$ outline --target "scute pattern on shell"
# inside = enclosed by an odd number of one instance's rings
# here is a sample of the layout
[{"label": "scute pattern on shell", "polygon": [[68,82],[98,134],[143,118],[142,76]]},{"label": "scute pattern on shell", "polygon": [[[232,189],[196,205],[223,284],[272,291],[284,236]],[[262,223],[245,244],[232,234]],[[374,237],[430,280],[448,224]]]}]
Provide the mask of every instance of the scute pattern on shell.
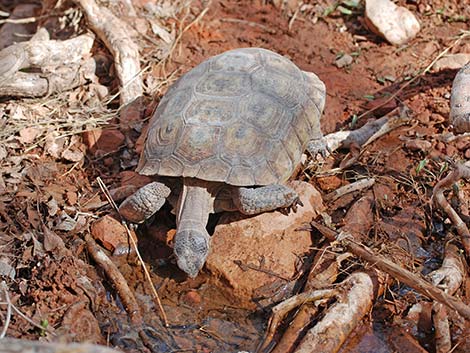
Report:
[{"label": "scute pattern on shell", "polygon": [[145,147],[137,170],[142,174],[193,177],[210,181],[217,181],[239,186],[266,185],[285,181],[293,172],[309,139],[321,137],[320,117],[325,101],[325,87],[316,75],[304,73],[288,59],[268,50],[257,48],[234,49],[208,59],[181,77],[168,91],[161,101],[150,123]]}]

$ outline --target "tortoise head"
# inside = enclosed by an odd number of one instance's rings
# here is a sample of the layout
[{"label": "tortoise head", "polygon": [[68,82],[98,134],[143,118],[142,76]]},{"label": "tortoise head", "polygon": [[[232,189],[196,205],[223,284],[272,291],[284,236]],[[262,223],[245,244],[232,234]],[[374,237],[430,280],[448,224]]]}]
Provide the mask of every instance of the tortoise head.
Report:
[{"label": "tortoise head", "polygon": [[205,229],[192,228],[190,229],[178,230],[175,236],[174,250],[177,260],[178,267],[192,278],[195,278],[203,266],[208,256],[210,243],[210,237]]}]

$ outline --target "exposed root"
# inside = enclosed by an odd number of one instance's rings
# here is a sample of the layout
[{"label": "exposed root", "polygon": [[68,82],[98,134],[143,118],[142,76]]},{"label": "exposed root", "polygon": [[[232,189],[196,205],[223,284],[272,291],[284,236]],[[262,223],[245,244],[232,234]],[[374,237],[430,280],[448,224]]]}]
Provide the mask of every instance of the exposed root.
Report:
[{"label": "exposed root", "polygon": [[465,304],[460,300],[448,294],[426,281],[422,278],[380,255],[376,255],[371,249],[361,244],[356,242],[346,233],[342,233],[338,234],[332,230],[315,222],[311,222],[312,226],[322,233],[326,237],[331,241],[338,241],[355,255],[365,260],[375,267],[407,285],[423,295],[439,302],[455,310],[466,319],[470,319],[470,307]]},{"label": "exposed root", "polygon": [[469,103],[470,91],[470,61],[460,69],[454,78],[451,91],[450,108],[450,120],[456,133],[461,133],[470,132],[470,107]]},{"label": "exposed root", "polygon": [[[326,288],[331,287],[336,280],[340,270],[342,261],[343,261],[352,255],[349,253],[338,254],[332,251],[332,244],[328,244],[318,251],[313,263],[304,290],[305,293],[311,293]],[[309,325],[312,320],[318,313],[318,307],[309,305],[302,305],[277,344],[272,351],[272,353],[280,353],[292,351],[301,334],[303,329]],[[367,195],[356,202],[350,209],[345,219],[346,226],[348,230],[359,238],[361,233],[367,233],[372,225],[372,207],[373,201],[371,197]],[[349,308],[349,312],[356,312],[360,317],[354,316],[353,321],[349,322],[344,322],[343,326],[338,325],[337,329],[344,334],[339,334],[334,329],[329,337],[323,336],[323,344],[332,345],[338,348],[353,329],[355,323],[360,321],[361,317],[359,313],[362,312],[360,306],[354,304]],[[270,325],[263,348],[267,348],[274,343],[273,340],[275,327]],[[272,319],[276,327],[282,318],[276,317],[281,314],[273,312]],[[329,310],[327,315],[334,315],[336,308],[342,304],[336,304]],[[346,281],[353,280],[350,276],[345,282],[339,285],[343,293]],[[340,296],[340,302],[344,303],[348,299],[345,299],[346,294],[341,294]],[[380,295],[382,289],[374,291],[376,295]],[[328,351],[323,347],[313,351]],[[336,338],[341,336],[345,338],[338,342]],[[282,316],[286,316],[287,312],[282,312]],[[312,338],[309,338],[307,342],[311,342]],[[372,303],[373,298],[369,299]],[[357,304],[362,303],[358,300]],[[354,218],[355,221],[349,220]],[[307,345],[311,343],[304,343]],[[325,323],[326,326],[330,325]]]},{"label": "exposed root", "polygon": [[397,128],[410,122],[411,120],[409,113],[409,109],[403,105],[399,107],[399,115],[385,116],[376,120],[369,121],[359,129],[346,131],[340,131],[329,134],[325,136],[325,140],[330,153],[340,148],[349,148],[350,152],[341,163],[339,168],[333,169],[328,171],[327,174],[331,174],[339,172],[355,163],[361,154],[361,149],[382,136]]},{"label": "exposed root", "polygon": [[343,288],[347,288],[347,290],[343,289],[337,296],[337,302],[330,307],[321,321],[308,331],[295,351],[297,353],[324,352],[337,352],[345,341],[356,325],[370,310],[372,306],[374,297],[374,286],[373,281],[369,275],[363,272],[352,273],[345,281],[337,285]]},{"label": "exposed root", "polygon": [[[15,44],[0,51],[0,96],[37,97],[53,93],[57,93],[71,89],[83,84],[88,80],[94,77],[95,69],[95,61],[88,57],[95,38],[91,35],[87,34],[63,41],[50,40],[48,32],[44,29],[40,29],[30,41]],[[39,69],[41,73],[27,73],[18,71],[27,68]]]},{"label": "exposed root", "polygon": [[116,266],[96,243],[92,237],[87,233],[85,236],[85,240],[87,244],[87,248],[90,254],[98,265],[103,269],[119,295],[124,306],[129,315],[131,322],[135,325],[143,326],[143,319],[137,302],[124,277]]},{"label": "exposed root", "polygon": [[93,29],[98,36],[103,41],[114,56],[115,65],[121,88],[120,93],[120,101],[122,106],[126,106],[138,98],[143,94],[139,54],[138,47],[129,35],[130,31],[126,23],[119,19],[106,8],[98,5],[92,0],[74,0],[84,10],[91,28]]},{"label": "exposed root", "polygon": [[[431,272],[428,276],[434,285],[443,289],[447,294],[452,295],[459,289],[466,275],[464,260],[460,254],[459,250],[454,244],[449,244],[446,249],[445,256],[442,266],[438,270]],[[441,303],[435,302],[433,305],[433,322],[435,330],[436,352],[441,353],[451,352],[452,347],[451,335],[447,312],[447,308]]]},{"label": "exposed root", "polygon": [[470,258],[470,232],[466,224],[448,202],[444,194],[444,189],[449,187],[463,178],[468,180],[470,177],[470,161],[463,164],[458,164],[452,163],[455,169],[443,179],[436,184],[433,190],[432,200],[446,213],[454,225],[461,238],[462,243],[466,253],[467,258]]},{"label": "exposed root", "polygon": [[292,310],[304,304],[321,300],[328,299],[338,296],[341,292],[337,289],[327,289],[323,290],[319,290],[311,292],[301,293],[297,295],[293,296],[277,305],[272,310],[272,315],[268,323],[268,328],[263,342],[257,350],[259,352],[264,350],[271,345],[271,343],[277,328],[285,316]]}]

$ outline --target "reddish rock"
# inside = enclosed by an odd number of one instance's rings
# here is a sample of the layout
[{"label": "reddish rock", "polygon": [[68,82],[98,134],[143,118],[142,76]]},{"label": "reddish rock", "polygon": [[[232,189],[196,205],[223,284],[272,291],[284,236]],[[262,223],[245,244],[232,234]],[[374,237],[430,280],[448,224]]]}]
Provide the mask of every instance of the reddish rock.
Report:
[{"label": "reddish rock", "polygon": [[146,176],[141,175],[133,171],[122,171],[119,175],[120,181],[121,179],[121,184],[122,186],[127,185],[132,185],[138,188],[139,188],[153,181],[153,178]]},{"label": "reddish rock", "polygon": [[405,146],[408,149],[412,151],[425,151],[429,150],[432,146],[432,143],[426,140],[417,139],[414,139],[406,141]]},{"label": "reddish rock", "polygon": [[433,69],[437,71],[448,69],[449,70],[457,70],[461,68],[467,63],[470,61],[470,54],[466,53],[459,53],[457,54],[453,54],[447,55],[441,58],[433,65]]},{"label": "reddish rock", "polygon": [[105,153],[115,152],[122,146],[125,140],[125,136],[117,129],[108,129],[104,130],[100,129],[96,129],[98,130],[87,131],[83,133],[83,139],[85,144],[90,151],[94,153],[98,150]]},{"label": "reddish rock", "polygon": [[201,303],[202,299],[198,292],[197,291],[191,290],[184,294],[184,295],[182,299],[184,303],[189,305],[191,306],[198,305]]},{"label": "reddish rock", "polygon": [[78,197],[76,193],[72,191],[68,191],[66,194],[66,197],[69,204],[73,206],[74,205],[77,203],[78,199]]},{"label": "reddish rock", "polygon": [[[126,228],[118,221],[110,216],[106,215],[93,223],[91,227],[91,231],[93,238],[97,240],[108,250],[113,251],[117,248],[121,248],[123,244],[127,246],[128,242],[128,234]],[[131,231],[133,238],[137,241],[135,234]]]},{"label": "reddish rock", "polygon": [[340,176],[336,175],[331,175],[333,176],[318,177],[317,180],[318,185],[322,191],[329,192],[333,191],[342,186],[343,181]]},{"label": "reddish rock", "polygon": [[138,189],[139,188],[134,185],[123,185],[116,188],[110,189],[110,194],[113,200],[116,202],[123,200],[131,195],[137,191]]},{"label": "reddish rock", "polygon": [[[251,297],[256,289],[256,295],[263,295],[262,288],[267,288],[275,281],[284,278],[291,279],[295,274],[299,258],[310,252],[312,244],[310,231],[298,231],[297,229],[317,216],[324,208],[320,194],[312,185],[305,182],[295,181],[290,184],[298,193],[304,206],[298,208],[296,213],[292,212],[286,216],[278,211],[265,213],[252,217],[244,217],[236,213],[227,213],[222,216],[212,238],[211,252],[206,263],[207,268],[217,277],[232,286],[236,295],[242,297]],[[261,267],[262,271],[253,270],[247,267]],[[274,274],[267,274],[266,270]]]}]

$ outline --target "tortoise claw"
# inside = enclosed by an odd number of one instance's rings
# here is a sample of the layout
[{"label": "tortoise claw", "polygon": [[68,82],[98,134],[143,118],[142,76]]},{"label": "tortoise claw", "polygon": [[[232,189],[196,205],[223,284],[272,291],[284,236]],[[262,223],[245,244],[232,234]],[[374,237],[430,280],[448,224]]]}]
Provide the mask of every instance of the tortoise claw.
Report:
[{"label": "tortoise claw", "polygon": [[299,206],[303,207],[304,205],[301,201],[299,197],[295,198],[291,205],[287,207],[281,208],[279,210],[281,213],[287,216],[290,212],[291,209],[294,213],[296,213],[298,208],[297,206]]}]

